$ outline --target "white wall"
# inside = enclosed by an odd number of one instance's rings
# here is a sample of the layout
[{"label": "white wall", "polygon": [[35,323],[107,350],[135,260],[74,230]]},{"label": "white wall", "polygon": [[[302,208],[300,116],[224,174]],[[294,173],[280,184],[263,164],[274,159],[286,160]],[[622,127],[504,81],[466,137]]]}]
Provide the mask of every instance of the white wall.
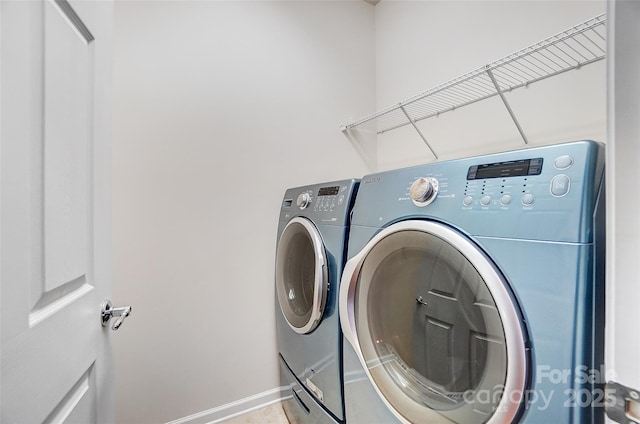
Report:
[{"label": "white wall", "polygon": [[[384,0],[375,7],[376,38],[377,108],[381,109],[457,77],[605,12],[606,1],[402,1]],[[605,60],[520,89],[506,95],[531,144],[535,145],[570,141],[585,138],[606,142],[606,71]],[[420,129],[442,159],[526,147],[499,98],[495,97],[418,123]],[[378,162],[380,170],[433,161],[433,157],[414,129],[409,126],[378,136]]]},{"label": "white wall", "polygon": [[618,2],[611,0],[608,4],[609,21],[615,21],[615,25],[609,27],[608,41],[610,48],[608,55],[609,85],[608,99],[609,103],[609,138],[607,164],[607,259],[606,316],[607,346],[606,355],[607,379],[637,390],[640,386],[640,365],[637,360],[640,355],[640,340],[637,336],[637,306],[640,299],[640,263],[638,255],[640,248],[640,223],[638,216],[639,199],[627,193],[637,191],[638,176],[637,165],[640,154],[640,77],[640,29],[637,24],[640,19],[640,2]]},{"label": "white wall", "polygon": [[228,1],[116,2],[113,217],[114,237],[114,304],[132,304],[134,313],[114,336],[117,377],[117,422],[122,423],[158,423],[180,418],[279,387],[273,307],[273,268],[278,211],[286,187],[364,175],[365,163],[339,131],[340,123],[375,109],[373,6],[361,1],[261,2]]}]

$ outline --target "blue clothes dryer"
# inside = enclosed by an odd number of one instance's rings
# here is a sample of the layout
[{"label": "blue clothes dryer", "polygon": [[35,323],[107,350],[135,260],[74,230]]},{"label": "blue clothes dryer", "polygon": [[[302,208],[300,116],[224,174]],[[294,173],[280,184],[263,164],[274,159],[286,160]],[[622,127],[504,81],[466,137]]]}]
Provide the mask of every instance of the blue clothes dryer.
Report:
[{"label": "blue clothes dryer", "polygon": [[280,361],[281,384],[289,390],[291,396],[282,403],[291,424],[344,423],[344,407],[342,373],[342,337],[338,312],[338,292],[340,279],[346,256],[346,244],[350,214],[359,180],[345,180],[288,189],[285,194],[279,218],[275,272],[276,304],[276,324]]},{"label": "blue clothes dryer", "polygon": [[398,423],[559,423],[599,423],[603,421],[604,243],[604,146],[589,140],[457,160],[439,162],[364,176],[353,209],[346,263],[340,289],[340,318],[345,339],[344,348],[345,409],[347,424]]}]

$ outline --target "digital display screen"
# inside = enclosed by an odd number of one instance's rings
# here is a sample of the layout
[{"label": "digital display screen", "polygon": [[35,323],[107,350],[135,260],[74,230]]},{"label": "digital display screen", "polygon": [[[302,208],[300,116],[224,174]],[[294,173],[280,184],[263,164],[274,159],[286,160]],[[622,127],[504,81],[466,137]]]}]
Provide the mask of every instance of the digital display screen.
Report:
[{"label": "digital display screen", "polygon": [[467,180],[499,178],[535,175],[540,175],[542,170],[543,158],[537,158],[514,161],[510,161],[472,166],[468,169]]},{"label": "digital display screen", "polygon": [[334,186],[330,187],[324,187],[319,189],[318,196],[324,196],[337,195],[339,192],[340,186]]}]

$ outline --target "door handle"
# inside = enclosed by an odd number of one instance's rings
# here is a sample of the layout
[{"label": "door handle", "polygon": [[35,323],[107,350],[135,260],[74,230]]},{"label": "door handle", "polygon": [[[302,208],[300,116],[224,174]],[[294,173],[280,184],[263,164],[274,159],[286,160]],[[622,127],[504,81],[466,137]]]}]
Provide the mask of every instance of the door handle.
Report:
[{"label": "door handle", "polygon": [[101,322],[103,327],[106,327],[108,323],[112,318],[117,317],[117,319],[112,323],[111,329],[114,331],[118,330],[126,318],[131,315],[132,311],[131,306],[121,307],[117,308],[113,308],[112,303],[108,298],[101,305]]}]

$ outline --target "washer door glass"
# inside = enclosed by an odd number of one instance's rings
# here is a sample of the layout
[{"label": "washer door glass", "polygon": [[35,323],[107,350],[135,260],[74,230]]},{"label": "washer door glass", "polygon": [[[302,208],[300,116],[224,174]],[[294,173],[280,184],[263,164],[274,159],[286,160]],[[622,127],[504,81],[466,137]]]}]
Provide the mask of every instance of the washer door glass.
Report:
[{"label": "washer door glass", "polygon": [[303,334],[311,332],[320,323],[324,309],[328,290],[326,258],[324,247],[319,233],[314,225],[308,219],[297,217],[290,221],[284,229],[278,244],[276,258],[276,287],[279,304],[285,318],[292,329],[297,332]]},{"label": "washer door glass", "polygon": [[[410,221],[391,228],[365,248],[353,298],[356,336],[361,358],[376,389],[394,413],[404,421],[415,423],[463,423],[510,422],[517,414],[525,383],[525,345],[520,326],[520,318],[503,278],[477,246],[447,226],[431,222]],[[502,395],[508,391],[519,391],[520,399]]]}]

